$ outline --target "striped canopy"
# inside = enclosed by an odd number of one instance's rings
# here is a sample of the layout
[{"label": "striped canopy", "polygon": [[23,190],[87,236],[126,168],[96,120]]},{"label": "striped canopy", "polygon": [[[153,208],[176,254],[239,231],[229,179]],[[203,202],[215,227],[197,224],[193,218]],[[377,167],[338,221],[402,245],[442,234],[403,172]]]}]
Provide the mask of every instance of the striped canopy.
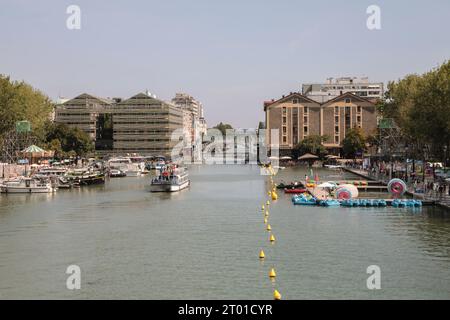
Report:
[{"label": "striped canopy", "polygon": [[35,145],[32,145],[27,148],[23,150],[22,151],[22,152],[27,153],[40,153],[45,152],[45,150]]}]

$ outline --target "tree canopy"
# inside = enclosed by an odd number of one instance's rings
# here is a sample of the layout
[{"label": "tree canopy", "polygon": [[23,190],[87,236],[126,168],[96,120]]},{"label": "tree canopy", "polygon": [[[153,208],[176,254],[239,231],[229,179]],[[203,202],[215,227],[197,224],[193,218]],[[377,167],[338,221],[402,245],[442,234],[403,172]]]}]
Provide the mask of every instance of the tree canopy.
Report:
[{"label": "tree canopy", "polygon": [[316,155],[322,158],[327,155],[327,151],[323,143],[328,140],[328,136],[311,135],[306,137],[299,143],[293,148],[293,155],[295,159],[302,155],[306,153],[311,153]]},{"label": "tree canopy", "polygon": [[44,128],[53,108],[53,105],[49,98],[45,95],[24,82],[11,81],[9,76],[0,75],[0,136],[4,133],[14,128],[16,121],[27,120],[31,123],[32,130],[38,132]]},{"label": "tree canopy", "polygon": [[450,60],[440,66],[422,75],[409,75],[402,79],[395,82],[389,82],[386,96],[386,100],[382,107],[383,116],[386,118],[393,118],[399,126],[406,138],[409,145],[416,150],[428,149],[431,156],[445,161],[449,159],[450,147]]},{"label": "tree canopy", "polygon": [[359,128],[352,128],[347,131],[345,137],[342,142],[342,152],[345,158],[355,158],[358,152],[362,152],[366,150],[366,140],[361,129]]},{"label": "tree canopy", "polygon": [[70,153],[82,156],[93,150],[93,144],[91,138],[85,132],[80,129],[76,128],[71,128],[66,125],[62,124],[51,124],[47,129],[45,137],[45,141],[47,141],[47,149],[55,151],[55,156],[59,158],[66,156]]},{"label": "tree canopy", "polygon": [[220,130],[223,136],[224,135],[225,137],[226,133],[226,130],[229,129],[233,129],[233,127],[229,124],[225,124],[221,122],[214,127],[213,128]]}]

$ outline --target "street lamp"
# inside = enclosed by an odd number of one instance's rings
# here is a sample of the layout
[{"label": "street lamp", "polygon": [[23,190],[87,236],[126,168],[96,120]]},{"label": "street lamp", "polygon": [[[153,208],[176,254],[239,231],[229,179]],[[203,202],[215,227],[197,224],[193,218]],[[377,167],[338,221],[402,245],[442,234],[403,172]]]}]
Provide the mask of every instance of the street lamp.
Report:
[{"label": "street lamp", "polygon": [[408,146],[405,146],[405,181],[407,184],[408,180]]}]

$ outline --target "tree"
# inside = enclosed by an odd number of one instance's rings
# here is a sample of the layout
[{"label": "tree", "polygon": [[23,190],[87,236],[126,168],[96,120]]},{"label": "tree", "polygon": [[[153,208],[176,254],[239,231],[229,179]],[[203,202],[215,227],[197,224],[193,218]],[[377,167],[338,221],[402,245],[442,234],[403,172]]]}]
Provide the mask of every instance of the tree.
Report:
[{"label": "tree", "polygon": [[266,129],[265,122],[260,121],[258,125],[258,129]]},{"label": "tree", "polygon": [[300,156],[306,153],[311,153],[316,155],[323,159],[326,154],[327,156],[327,151],[323,144],[324,142],[328,141],[328,136],[310,135],[305,138],[293,148],[293,156],[296,160]]},{"label": "tree", "polygon": [[33,88],[29,85],[23,82],[11,81],[9,77],[0,74],[0,136],[6,132],[14,128],[16,121],[26,120],[30,121],[32,130],[38,132],[44,128],[53,109],[53,105],[48,97],[39,91]]},{"label": "tree", "polygon": [[398,81],[389,83],[386,97],[386,101],[383,107],[383,116],[393,118],[400,127],[408,145],[413,146],[415,150],[429,150],[429,156],[442,160],[449,164],[450,148],[450,60],[438,67],[422,75],[409,75]]},{"label": "tree", "polygon": [[[78,128],[71,128],[66,125],[62,124],[53,124],[48,127],[45,138],[48,143],[49,148],[53,147],[55,152],[60,151],[66,153],[73,152],[77,155],[82,156],[93,150],[93,143],[90,137],[85,132]],[[59,146],[58,144],[54,141],[59,141]]]},{"label": "tree", "polygon": [[224,135],[225,137],[226,133],[226,130],[229,129],[233,129],[233,127],[229,124],[225,124],[221,122],[214,127],[213,128],[220,130],[223,136]]},{"label": "tree", "polygon": [[348,130],[342,142],[342,149],[344,157],[349,158],[355,158],[357,153],[362,152],[366,150],[366,141],[361,129],[359,128],[353,128]]}]

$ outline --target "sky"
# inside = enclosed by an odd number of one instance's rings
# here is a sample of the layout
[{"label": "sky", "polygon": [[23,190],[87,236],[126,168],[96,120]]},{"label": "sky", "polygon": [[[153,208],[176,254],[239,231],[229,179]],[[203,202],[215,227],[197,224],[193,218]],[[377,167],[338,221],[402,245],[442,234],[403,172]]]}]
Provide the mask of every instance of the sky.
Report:
[{"label": "sky", "polygon": [[[210,127],[221,121],[242,128],[253,128],[264,119],[263,101],[277,98],[294,91],[301,91],[301,83],[324,82],[327,77],[352,76],[368,76],[371,81],[385,82],[398,79],[412,73],[423,73],[450,59],[450,0],[419,1],[408,0],[333,0],[296,1],[280,0],[226,0],[154,1],[58,0],[50,1],[0,0],[0,74],[5,74],[16,80],[24,80],[54,99],[60,96],[70,98],[84,92],[103,97],[127,97],[148,90],[162,100],[169,100],[178,92],[189,93],[203,103],[207,122]],[[379,5],[381,12],[381,30],[369,30],[365,24],[369,16],[365,11],[369,5]],[[70,15],[65,12],[69,5],[78,5],[81,11],[81,28],[77,30],[67,29],[66,22]]]}]

